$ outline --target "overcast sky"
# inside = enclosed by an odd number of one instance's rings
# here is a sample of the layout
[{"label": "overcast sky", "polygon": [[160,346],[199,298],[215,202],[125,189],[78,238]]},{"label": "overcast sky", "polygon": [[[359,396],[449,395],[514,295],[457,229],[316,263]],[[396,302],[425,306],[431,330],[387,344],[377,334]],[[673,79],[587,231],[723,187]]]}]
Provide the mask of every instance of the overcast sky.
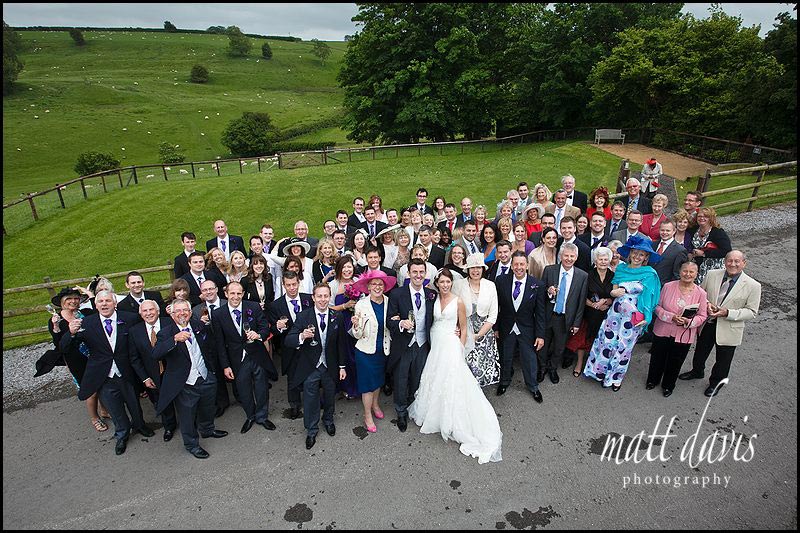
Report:
[{"label": "overcast sky", "polygon": [[[167,19],[181,29],[204,29],[214,25],[224,26],[237,25],[246,33],[269,35],[290,35],[304,39],[343,40],[344,35],[356,33],[356,26],[350,19],[358,12],[355,4],[342,3],[298,4],[265,3],[257,4],[119,4],[48,4],[3,3],[3,21],[12,26],[37,26],[128,27],[161,28]],[[742,17],[744,27],[760,24],[762,37],[773,28],[774,17],[785,10],[796,17],[792,4],[722,3],[725,13]],[[709,4],[685,4],[683,12],[691,13],[697,18],[707,18]]]}]

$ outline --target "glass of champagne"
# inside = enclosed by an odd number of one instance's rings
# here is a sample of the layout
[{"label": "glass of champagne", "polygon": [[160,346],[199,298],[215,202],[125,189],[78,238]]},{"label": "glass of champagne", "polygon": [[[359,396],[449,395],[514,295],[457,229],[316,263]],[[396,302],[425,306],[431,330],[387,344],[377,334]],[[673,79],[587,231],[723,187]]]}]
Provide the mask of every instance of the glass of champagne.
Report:
[{"label": "glass of champagne", "polygon": [[[310,343],[310,346],[316,346],[319,344],[313,336],[312,339]],[[307,329],[310,330],[311,334],[315,333],[315,327],[311,325],[309,325]]]},{"label": "glass of champagne", "polygon": [[413,310],[408,312],[408,321],[411,322],[411,327],[409,331],[414,333],[415,329],[415,319]]},{"label": "glass of champagne", "polygon": [[[75,315],[74,313],[75,318],[82,321],[84,319],[84,315],[83,314],[80,310],[76,310]],[[81,323],[81,326],[77,332],[81,332],[85,331]]]},{"label": "glass of champagne", "polygon": [[[245,337],[246,339],[247,337],[247,333],[251,330],[251,326],[249,322],[244,320],[243,325],[243,329]],[[253,341],[247,338],[246,343],[252,343]]]},{"label": "glass of champagne", "polygon": [[56,311],[55,307],[51,304],[47,304],[46,306],[46,310],[52,315],[56,317],[60,317],[59,313]]}]

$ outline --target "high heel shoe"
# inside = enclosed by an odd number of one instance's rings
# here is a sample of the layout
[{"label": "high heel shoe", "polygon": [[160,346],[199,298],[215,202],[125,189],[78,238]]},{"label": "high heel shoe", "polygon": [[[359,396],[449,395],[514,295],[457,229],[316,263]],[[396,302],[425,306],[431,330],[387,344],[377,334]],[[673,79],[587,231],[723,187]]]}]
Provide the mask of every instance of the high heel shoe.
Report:
[{"label": "high heel shoe", "polygon": [[581,373],[579,371],[575,370],[573,370],[572,375],[576,378],[580,377]]},{"label": "high heel shoe", "polygon": [[365,423],[366,428],[368,432],[372,433],[376,433],[377,431],[377,427],[374,425],[371,426]]},{"label": "high heel shoe", "polygon": [[376,409],[378,410],[373,409],[373,415],[378,419],[384,419],[384,414],[380,409]]}]

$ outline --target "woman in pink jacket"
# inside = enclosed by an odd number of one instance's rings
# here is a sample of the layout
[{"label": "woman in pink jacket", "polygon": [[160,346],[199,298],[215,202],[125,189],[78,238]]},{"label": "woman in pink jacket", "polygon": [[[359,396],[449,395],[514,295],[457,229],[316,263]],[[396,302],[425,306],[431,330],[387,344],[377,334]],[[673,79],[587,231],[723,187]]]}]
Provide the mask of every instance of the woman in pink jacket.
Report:
[{"label": "woman in pink jacket", "polygon": [[707,315],[707,295],[705,290],[694,283],[698,273],[697,264],[688,260],[681,267],[679,280],[666,283],[662,288],[659,302],[655,309],[654,333],[646,389],[650,390],[661,384],[664,397],[669,397],[672,393],[682,365],[700,327],[705,322]]}]

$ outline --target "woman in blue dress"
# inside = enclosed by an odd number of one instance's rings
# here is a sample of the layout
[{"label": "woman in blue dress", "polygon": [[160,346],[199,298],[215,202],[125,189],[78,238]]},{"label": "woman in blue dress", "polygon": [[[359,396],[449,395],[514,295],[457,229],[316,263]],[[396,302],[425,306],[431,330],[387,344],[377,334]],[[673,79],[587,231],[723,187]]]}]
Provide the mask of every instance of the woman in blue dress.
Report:
[{"label": "woman in blue dress", "polygon": [[361,393],[365,425],[368,431],[374,433],[377,429],[373,418],[383,419],[384,415],[379,404],[380,389],[384,384],[386,356],[390,354],[390,332],[386,326],[388,303],[387,293],[396,285],[396,279],[379,270],[366,272],[354,285],[355,289],[368,294],[368,298],[363,298],[357,302],[352,319],[352,334],[357,340],[355,351],[358,393]]},{"label": "woman in blue dress", "polygon": [[602,382],[603,386],[617,392],[628,369],[633,349],[638,338],[651,320],[653,311],[659,300],[660,294],[660,282],[657,274],[653,268],[647,265],[648,261],[652,263],[659,262],[662,257],[653,251],[649,240],[637,235],[629,238],[625,245],[621,246],[618,251],[623,258],[627,258],[627,263],[620,263],[616,268],[613,280],[613,289],[609,294],[615,298],[592,345],[589,357],[584,370],[584,375]]},{"label": "woman in blue dress", "polygon": [[[356,303],[356,298],[352,298],[354,294],[351,287],[357,278],[354,277],[355,269],[355,263],[352,255],[344,255],[336,260],[334,268],[334,279],[329,283],[333,300],[329,307],[334,310],[341,312],[345,328],[348,332],[352,326],[351,321]],[[345,399],[352,399],[358,396],[357,383],[357,376],[355,358],[355,339],[348,335],[340,347],[344,350],[339,359],[345,362],[346,378],[338,382],[337,387],[338,391],[343,393]]]}]

